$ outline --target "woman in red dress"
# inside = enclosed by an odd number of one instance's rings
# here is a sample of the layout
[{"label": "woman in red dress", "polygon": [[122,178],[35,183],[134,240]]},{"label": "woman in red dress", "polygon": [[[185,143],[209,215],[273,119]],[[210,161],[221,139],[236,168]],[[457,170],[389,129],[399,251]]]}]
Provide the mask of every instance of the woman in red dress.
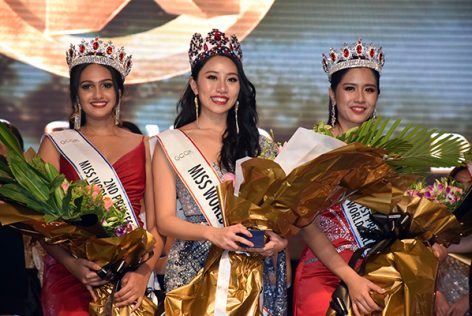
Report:
[{"label": "woman in red dress", "polygon": [[[347,263],[355,250],[359,248],[362,242],[352,229],[343,209],[355,203],[347,202],[342,205],[337,205],[323,212],[313,223],[302,229],[301,233],[307,245],[303,251],[296,272],[294,288],[294,315],[298,316],[319,315],[325,315],[330,303],[332,294],[342,279],[348,286],[353,310],[356,315],[367,314],[380,309],[371,298],[370,292],[375,291],[382,294],[383,290],[373,283],[357,274]],[[332,126],[333,135],[339,135],[352,128],[359,126],[365,121],[374,117],[377,100],[380,92],[379,83],[380,72],[384,61],[382,50],[372,45],[366,46],[360,40],[351,46],[345,46],[338,52],[332,49],[328,57],[323,54],[323,66],[328,75],[331,84],[329,90],[329,119],[328,124]]]},{"label": "woman in red dress", "polygon": [[[150,175],[150,153],[147,139],[120,127],[119,114],[124,85],[124,79],[131,67],[131,60],[122,49],[118,50],[110,43],[105,43],[98,39],[83,42],[76,47],[72,46],[66,55],[70,70],[70,95],[74,110],[72,121],[77,134],[90,143],[106,162],[106,169],[115,173],[120,182],[129,201],[129,207],[137,219],[141,209],[141,201],[144,200],[148,228],[157,241],[154,251],[155,255],[136,270],[123,276],[121,289],[115,294],[116,306],[134,304],[136,309],[141,303],[147,286],[148,280],[162,248],[162,241],[157,233],[155,224],[152,193],[152,179]],[[89,315],[89,302],[96,299],[92,288],[106,283],[96,273],[101,267],[95,263],[81,258],[76,258],[59,246],[45,245],[48,254],[46,258],[42,299],[44,314],[53,316],[64,315]],[[50,137],[44,137],[38,153],[42,158],[53,165],[70,180],[79,180],[79,175],[73,165],[73,159],[66,158],[57,143],[54,143]],[[143,224],[135,220],[138,226]]]}]

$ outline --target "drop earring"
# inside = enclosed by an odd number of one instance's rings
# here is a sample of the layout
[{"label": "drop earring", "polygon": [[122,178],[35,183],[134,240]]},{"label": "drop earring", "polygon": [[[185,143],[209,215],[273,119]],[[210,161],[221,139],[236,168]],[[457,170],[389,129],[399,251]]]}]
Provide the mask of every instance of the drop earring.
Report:
[{"label": "drop earring", "polygon": [[198,95],[195,95],[194,101],[195,105],[196,118],[197,128],[199,125],[199,110]]},{"label": "drop earring", "polygon": [[331,112],[329,126],[330,124],[333,128],[336,123],[336,103],[332,103],[330,111]]},{"label": "drop earring", "polygon": [[74,114],[71,116],[73,116],[73,120],[74,130],[79,130],[81,127],[81,113],[82,111],[80,102],[77,99],[76,106],[76,110]]},{"label": "drop earring", "polygon": [[374,121],[377,117],[377,113],[376,108],[375,108],[372,114],[372,118]]},{"label": "drop earring", "polygon": [[236,131],[238,135],[239,133],[239,128],[238,117],[239,101],[236,101],[235,110],[234,109],[235,113],[235,119]]},{"label": "drop earring", "polygon": [[115,119],[115,125],[119,125],[120,121],[119,119],[120,115],[120,110],[121,98],[119,98],[118,102],[115,108],[115,116],[114,121]]}]

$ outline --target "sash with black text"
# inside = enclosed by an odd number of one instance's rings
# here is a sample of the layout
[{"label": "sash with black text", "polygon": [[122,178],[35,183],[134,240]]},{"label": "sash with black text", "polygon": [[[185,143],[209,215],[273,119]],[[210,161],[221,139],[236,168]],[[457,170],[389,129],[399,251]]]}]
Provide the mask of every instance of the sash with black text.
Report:
[{"label": "sash with black text", "polygon": [[216,187],[222,182],[215,171],[188,136],[183,132],[179,130],[168,130],[156,135],[166,155],[168,160],[179,177],[190,193],[209,224],[214,227],[224,227],[224,224]]},{"label": "sash with black text", "polygon": [[78,131],[68,129],[50,133],[48,136],[61,154],[73,167],[81,179],[85,180],[90,184],[94,184],[99,186],[104,196],[108,196],[112,199],[114,207],[123,212],[126,212],[126,219],[131,225],[134,230],[140,226],[129,199],[118,176],[112,166],[98,150]]},{"label": "sash with black text", "polygon": [[[188,190],[209,224],[214,227],[224,227],[224,222],[216,188],[221,182],[219,177],[200,151],[188,136],[183,132],[179,130],[168,130],[156,135],[166,155],[168,160],[176,173]],[[226,309],[229,291],[229,283],[231,275],[231,264],[228,251],[226,249],[222,254],[219,264],[214,306],[214,316],[222,316],[226,315]]]}]

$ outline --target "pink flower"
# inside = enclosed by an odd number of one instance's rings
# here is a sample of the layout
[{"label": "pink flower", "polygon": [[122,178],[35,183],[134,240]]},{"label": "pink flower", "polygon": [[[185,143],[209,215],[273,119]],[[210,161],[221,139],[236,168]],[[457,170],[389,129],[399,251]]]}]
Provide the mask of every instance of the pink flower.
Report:
[{"label": "pink flower", "polygon": [[67,181],[64,181],[61,185],[61,186],[65,193],[66,192],[67,192],[68,189],[70,185],[69,184]]},{"label": "pink flower", "polygon": [[229,172],[223,175],[223,180],[224,182],[228,181],[232,181],[234,186],[235,180],[235,174]]},{"label": "pink flower", "polygon": [[103,198],[104,206],[107,211],[108,211],[113,204],[113,202],[111,198],[107,196]]}]

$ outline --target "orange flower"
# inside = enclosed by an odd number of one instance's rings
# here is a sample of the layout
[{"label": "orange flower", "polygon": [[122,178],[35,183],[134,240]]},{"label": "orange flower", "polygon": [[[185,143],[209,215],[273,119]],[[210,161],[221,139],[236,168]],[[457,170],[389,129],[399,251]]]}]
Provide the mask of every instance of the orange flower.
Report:
[{"label": "orange flower", "polygon": [[113,202],[111,198],[107,196],[103,198],[104,204],[105,209],[108,211],[113,204]]}]

